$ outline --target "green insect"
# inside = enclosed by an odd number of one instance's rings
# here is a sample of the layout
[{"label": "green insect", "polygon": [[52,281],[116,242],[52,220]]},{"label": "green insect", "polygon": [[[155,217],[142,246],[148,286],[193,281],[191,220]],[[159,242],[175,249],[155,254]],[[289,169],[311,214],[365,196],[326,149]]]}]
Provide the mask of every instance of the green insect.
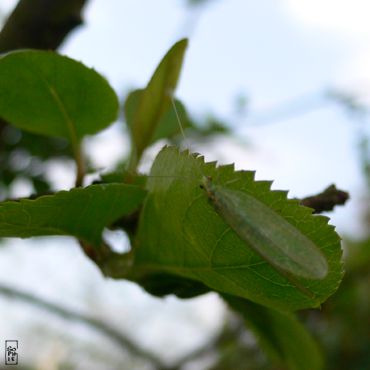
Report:
[{"label": "green insect", "polygon": [[203,177],[201,187],[205,190],[210,201],[216,211],[241,239],[245,242],[258,254],[278,271],[284,274],[290,274],[307,279],[320,280],[325,278],[328,272],[328,264],[326,258],[313,242],[277,213],[258,200],[244,192],[214,184],[210,177]]}]

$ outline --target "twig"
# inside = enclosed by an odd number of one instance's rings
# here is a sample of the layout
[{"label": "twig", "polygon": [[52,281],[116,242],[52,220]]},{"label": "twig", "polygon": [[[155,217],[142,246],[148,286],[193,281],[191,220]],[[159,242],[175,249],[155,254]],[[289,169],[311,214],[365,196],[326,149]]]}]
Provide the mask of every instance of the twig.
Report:
[{"label": "twig", "polygon": [[7,20],[0,34],[0,52],[4,52],[16,49],[25,48],[48,49],[54,50],[58,48],[68,33],[82,23],[81,12],[87,0],[20,0],[12,13]]},{"label": "twig", "polygon": [[120,332],[111,326],[99,320],[71,310],[41,298],[15,288],[0,284],[0,295],[15,299],[40,308],[46,310],[67,320],[80,322],[88,326],[105,335],[125,350],[138,357],[146,360],[156,367],[158,369],[167,369],[158,357],[141,348],[130,339]]},{"label": "twig", "polygon": [[320,213],[333,210],[336,205],[344,205],[349,198],[349,194],[346,192],[336,188],[335,184],[332,184],[322,192],[316,195],[311,196],[301,199],[300,202],[303,205],[314,209],[314,213]]}]

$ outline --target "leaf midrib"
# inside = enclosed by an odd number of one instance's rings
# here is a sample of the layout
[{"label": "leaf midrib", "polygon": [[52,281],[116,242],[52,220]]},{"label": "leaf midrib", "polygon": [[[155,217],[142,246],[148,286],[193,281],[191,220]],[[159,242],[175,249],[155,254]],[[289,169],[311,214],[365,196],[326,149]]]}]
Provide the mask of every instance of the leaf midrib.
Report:
[{"label": "leaf midrib", "polygon": [[76,126],[69,114],[62,100],[50,81],[46,78],[40,69],[32,63],[27,63],[35,72],[47,88],[64,120],[66,124],[68,131],[70,140],[75,157],[78,158],[79,156],[79,141],[77,135]]}]

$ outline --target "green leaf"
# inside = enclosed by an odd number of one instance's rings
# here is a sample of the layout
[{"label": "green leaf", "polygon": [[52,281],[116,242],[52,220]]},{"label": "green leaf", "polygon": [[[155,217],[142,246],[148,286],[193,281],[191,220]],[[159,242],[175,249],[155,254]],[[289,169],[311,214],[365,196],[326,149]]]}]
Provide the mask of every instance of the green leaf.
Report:
[{"label": "green leaf", "polygon": [[135,211],[141,204],[146,194],[142,188],[124,184],[103,184],[99,185],[92,185],[86,188],[76,188],[69,191],[62,191],[52,195],[42,196],[34,200],[24,199],[17,201],[7,201],[0,203],[0,237],[19,237],[24,238],[36,236],[57,235],[71,235],[97,246],[101,244],[101,235],[104,227],[110,225],[116,220]]},{"label": "green leaf", "polygon": [[292,313],[282,313],[272,309],[267,308],[249,301],[232,296],[226,295],[222,295],[231,308],[241,314],[247,325],[255,334],[262,348],[270,358],[276,365],[288,370],[322,370],[324,366],[322,355],[318,345],[305,328]]},{"label": "green leaf", "polygon": [[[326,217],[312,214],[312,209],[300,206],[298,201],[287,199],[286,192],[270,190],[271,182],[255,181],[253,172],[247,171],[235,172],[232,165],[216,167],[214,163],[204,163],[203,159],[195,154],[181,153],[175,148],[167,147],[160,152],[153,165],[147,184],[149,193],[144,205],[140,220],[135,257],[135,274],[144,274],[164,272],[201,281],[212,289],[246,298],[260,304],[283,310],[293,310],[318,306],[336,291],[342,277],[341,250],[340,239]],[[312,241],[315,246],[324,256],[328,265],[328,272],[324,278],[320,280],[282,274],[280,270],[263,258],[244,240],[240,238],[230,224],[225,221],[215,209],[209,200],[208,194],[201,186],[205,176],[209,176],[215,185],[242,192],[262,203],[289,223],[298,232]],[[296,244],[297,254],[303,246]]]},{"label": "green leaf", "polygon": [[129,97],[125,105],[126,118],[129,125],[134,146],[133,160],[134,166],[138,162],[144,150],[154,139],[161,119],[171,106],[171,97],[176,87],[181,70],[184,54],[188,43],[185,38],[175,44],[164,57],[157,68],[147,86],[144,90],[135,90]]},{"label": "green leaf", "polygon": [[51,52],[45,51],[26,50],[16,51],[5,55],[0,58],[0,116],[8,122],[21,129],[35,133],[66,138],[75,145],[83,136],[96,133],[105,128],[116,119],[118,111],[118,98],[106,80],[92,69],[88,68],[81,63],[64,56]]},{"label": "green leaf", "polygon": [[[174,103],[176,107],[176,112],[171,104],[156,124],[150,138],[148,136],[148,141],[147,146],[152,144],[157,141],[164,138],[171,138],[180,133],[180,128],[178,120],[180,120],[181,124],[184,129],[190,126],[185,107],[181,101],[177,99],[174,99]],[[135,113],[137,110],[141,99],[145,91],[142,88],[131,92],[128,96],[125,103],[125,114],[128,124],[131,125],[135,117]]]}]

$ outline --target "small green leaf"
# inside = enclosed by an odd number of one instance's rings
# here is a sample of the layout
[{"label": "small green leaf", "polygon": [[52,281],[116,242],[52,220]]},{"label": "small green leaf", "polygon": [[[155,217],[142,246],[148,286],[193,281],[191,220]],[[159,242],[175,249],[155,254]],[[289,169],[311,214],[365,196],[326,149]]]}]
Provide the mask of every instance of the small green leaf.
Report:
[{"label": "small green leaf", "polygon": [[115,93],[104,78],[93,70],[70,58],[46,51],[24,50],[6,54],[0,58],[0,116],[8,122],[24,130],[40,134],[67,138],[74,146],[85,135],[94,134],[105,128],[116,119],[118,111],[118,100]]},{"label": "small green leaf", "polygon": [[278,366],[287,370],[322,370],[324,366],[322,355],[318,345],[305,328],[292,313],[282,313],[259,305],[249,301],[232,296],[226,295],[222,295],[228,304],[237,312],[241,314],[247,325],[255,334],[262,348],[274,363]]},{"label": "small green leaf", "polygon": [[[176,135],[180,133],[180,128],[178,120],[180,120],[181,125],[184,129],[189,127],[189,122],[186,111],[185,107],[181,101],[177,99],[174,99],[174,103],[176,107],[176,112],[171,104],[168,109],[161,117],[154,128],[156,129],[152,132],[147,145],[151,145],[158,140],[165,138],[171,138]],[[139,89],[131,92],[128,96],[125,103],[125,114],[127,122],[130,124],[134,121],[135,112],[137,111],[140,100],[145,90]]]},{"label": "small green leaf", "polygon": [[24,199],[17,201],[7,201],[0,203],[0,237],[19,237],[24,238],[36,236],[57,235],[71,235],[90,243],[95,246],[99,246],[101,242],[101,235],[104,227],[109,225],[119,218],[130,214],[138,208],[147,193],[139,187],[123,184],[102,184],[100,185],[92,185],[86,188],[76,188],[69,191],[62,191],[52,195],[42,196],[34,200]]},{"label": "small green leaf", "polygon": [[[340,239],[326,217],[312,214],[312,210],[300,205],[298,201],[287,199],[286,192],[270,190],[271,182],[255,181],[253,172],[247,171],[234,172],[233,166],[224,166],[216,167],[214,163],[204,163],[203,159],[194,154],[180,153],[176,148],[167,147],[160,152],[154,163],[147,184],[149,194],[145,201],[141,216],[135,250],[135,274],[144,274],[164,272],[201,281],[212,289],[242,297],[263,305],[282,310],[294,310],[318,306],[328,298],[338,287],[342,277],[341,248]],[[275,220],[289,223],[296,234],[302,234],[302,238],[308,238],[327,261],[327,274],[321,280],[287,274],[276,268],[276,263],[261,257],[247,240],[241,238],[232,226],[215,209],[206,191],[201,186],[205,176],[212,178],[212,182],[216,186],[246,194],[262,204],[276,214]],[[307,247],[301,244],[298,237],[295,254],[299,254],[302,248],[307,254]]]},{"label": "small green leaf", "polygon": [[147,86],[144,90],[137,90],[130,95],[125,106],[126,117],[129,125],[134,146],[133,160],[134,166],[138,162],[145,148],[152,142],[159,123],[162,117],[168,110],[171,105],[171,95],[176,88],[182,65],[184,54],[188,43],[185,38],[175,44],[164,57],[157,68]]}]

